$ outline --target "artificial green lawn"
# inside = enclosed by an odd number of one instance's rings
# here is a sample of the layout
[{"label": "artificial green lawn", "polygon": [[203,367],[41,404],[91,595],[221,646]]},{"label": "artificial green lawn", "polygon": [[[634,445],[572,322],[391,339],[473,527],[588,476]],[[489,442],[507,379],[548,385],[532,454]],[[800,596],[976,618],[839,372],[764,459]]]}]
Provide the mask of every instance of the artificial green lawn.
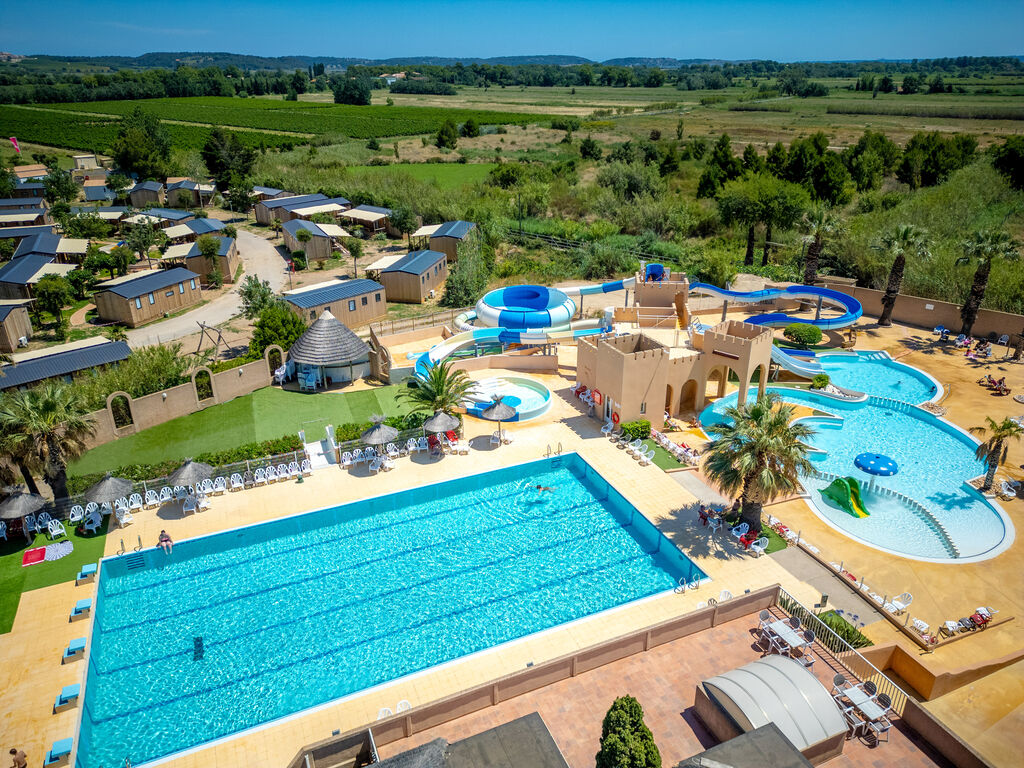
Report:
[{"label": "artificial green lawn", "polygon": [[664,470],[677,469],[686,465],[678,461],[671,453],[651,439],[648,439],[643,442],[644,449],[652,449],[656,452],[652,460],[653,464]]},{"label": "artificial green lawn", "polygon": [[50,562],[43,562],[27,567],[21,565],[23,553],[30,548],[44,546],[51,542],[46,534],[38,534],[32,544],[28,544],[21,533],[9,534],[8,541],[0,541],[0,634],[10,632],[17,610],[21,593],[73,580],[83,565],[97,562],[103,554],[107,528],[105,523],[94,535],[80,535],[78,530],[67,526],[70,541],[74,543],[74,552],[62,559]]},{"label": "artificial green lawn", "polygon": [[305,429],[308,441],[322,438],[326,424],[359,423],[369,421],[372,414],[399,415],[413,410],[408,403],[397,401],[397,395],[405,388],[400,386],[383,386],[378,388],[345,393],[301,393],[270,387],[168,422],[94,448],[68,469],[70,475],[77,475],[105,471],[136,463],[152,463],[194,456],[201,453],[228,449],[239,445],[276,438]]}]

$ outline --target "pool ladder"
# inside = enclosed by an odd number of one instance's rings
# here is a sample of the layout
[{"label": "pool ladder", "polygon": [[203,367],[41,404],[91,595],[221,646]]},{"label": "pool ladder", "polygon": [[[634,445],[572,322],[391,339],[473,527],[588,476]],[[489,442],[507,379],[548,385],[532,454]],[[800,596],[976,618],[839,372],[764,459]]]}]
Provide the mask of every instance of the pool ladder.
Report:
[{"label": "pool ladder", "polygon": [[553,451],[551,444],[548,444],[544,455],[546,459],[554,456],[561,456],[563,449],[562,444],[559,442],[556,449]]}]

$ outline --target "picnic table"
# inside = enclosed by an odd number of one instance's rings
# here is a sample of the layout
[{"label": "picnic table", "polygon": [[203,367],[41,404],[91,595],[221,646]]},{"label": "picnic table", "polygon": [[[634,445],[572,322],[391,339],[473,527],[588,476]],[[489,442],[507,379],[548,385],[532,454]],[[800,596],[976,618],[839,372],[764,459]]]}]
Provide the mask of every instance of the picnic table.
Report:
[{"label": "picnic table", "polygon": [[865,691],[859,686],[853,686],[847,688],[842,691],[843,695],[853,704],[854,708],[864,716],[869,721],[874,721],[882,718],[885,714],[885,709],[878,704],[869,693]]}]

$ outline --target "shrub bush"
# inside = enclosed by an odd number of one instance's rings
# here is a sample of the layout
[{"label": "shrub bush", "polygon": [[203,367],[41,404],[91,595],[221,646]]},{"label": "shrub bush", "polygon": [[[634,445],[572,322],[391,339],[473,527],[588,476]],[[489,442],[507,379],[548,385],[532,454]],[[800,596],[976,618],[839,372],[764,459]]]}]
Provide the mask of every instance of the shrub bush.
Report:
[{"label": "shrub bush", "polygon": [[650,437],[651,429],[651,423],[647,420],[639,420],[630,422],[624,422],[620,425],[623,433],[629,436],[631,440],[640,439],[646,439]]},{"label": "shrub bush", "polygon": [[644,722],[642,707],[634,697],[627,695],[616,699],[603,720],[600,751],[596,754],[596,768],[661,768],[661,757],[651,732]]},{"label": "shrub bush", "polygon": [[823,373],[813,376],[811,383],[812,388],[817,389],[825,389],[830,383],[830,379],[829,375]]},{"label": "shrub bush", "polygon": [[783,334],[785,338],[794,343],[803,346],[808,346],[818,344],[822,338],[822,330],[816,326],[806,323],[793,323],[785,327]]}]

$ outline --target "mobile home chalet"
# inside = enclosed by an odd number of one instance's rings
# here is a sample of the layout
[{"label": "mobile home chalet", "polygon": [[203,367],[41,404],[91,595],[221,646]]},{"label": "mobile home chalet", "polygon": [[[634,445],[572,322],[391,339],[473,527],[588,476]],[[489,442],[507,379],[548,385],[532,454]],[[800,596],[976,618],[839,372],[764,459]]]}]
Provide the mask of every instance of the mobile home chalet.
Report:
[{"label": "mobile home chalet", "polygon": [[331,280],[285,292],[283,297],[293,311],[308,322],[313,322],[324,310],[328,310],[348,327],[356,327],[383,319],[386,315],[386,296],[384,287],[380,283],[367,279],[362,278],[346,280]]},{"label": "mobile home chalet", "polygon": [[202,297],[198,274],[184,268],[179,267],[165,270],[157,269],[136,272],[97,284],[94,300],[99,317],[104,321],[121,323],[130,327],[135,327],[167,314],[198,303]]},{"label": "mobile home chalet", "polygon": [[[340,243],[340,239],[349,236],[348,232],[336,224],[325,224],[315,223],[299,219],[294,219],[284,223],[283,228],[284,245],[289,252],[304,251],[308,261],[321,261],[330,257],[333,250],[347,252]],[[310,232],[310,239],[304,243],[298,239],[299,232],[304,230]]]},{"label": "mobile home chalet", "polygon": [[384,286],[389,300],[397,302],[412,303],[422,303],[435,294],[444,284],[448,274],[447,259],[445,253],[429,250],[413,251],[391,265],[379,270],[379,280]]}]

